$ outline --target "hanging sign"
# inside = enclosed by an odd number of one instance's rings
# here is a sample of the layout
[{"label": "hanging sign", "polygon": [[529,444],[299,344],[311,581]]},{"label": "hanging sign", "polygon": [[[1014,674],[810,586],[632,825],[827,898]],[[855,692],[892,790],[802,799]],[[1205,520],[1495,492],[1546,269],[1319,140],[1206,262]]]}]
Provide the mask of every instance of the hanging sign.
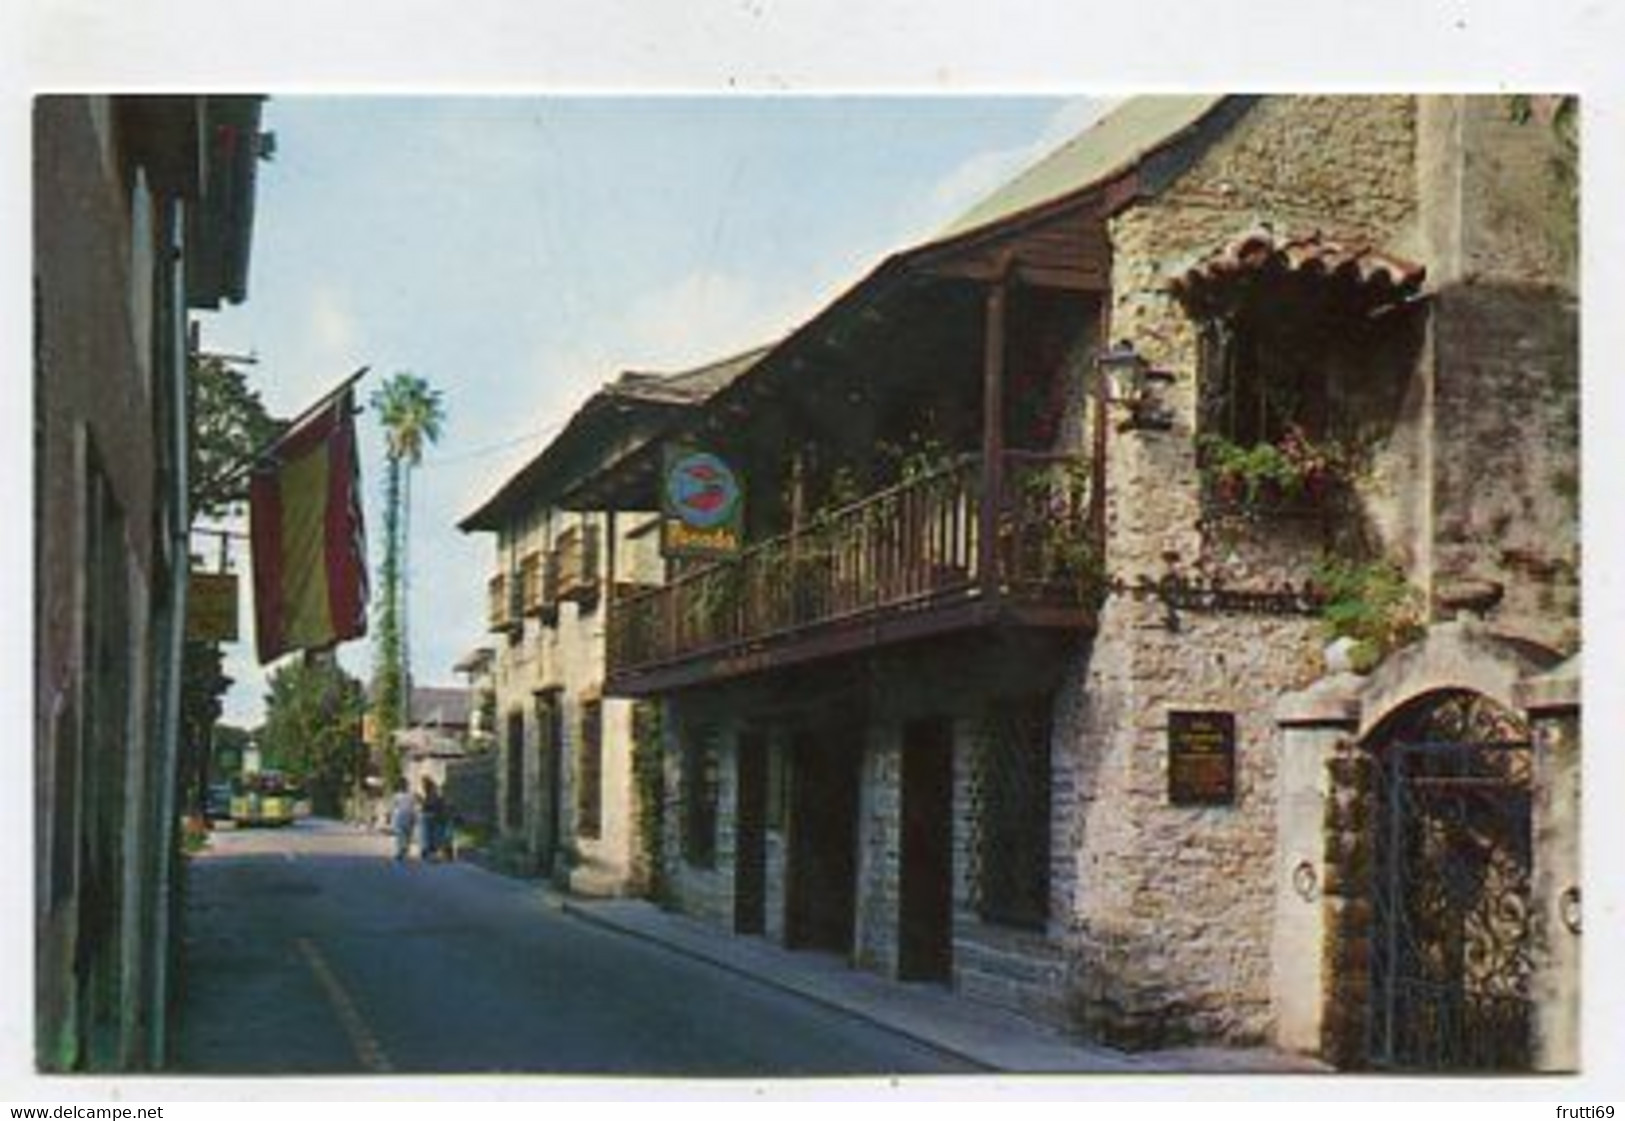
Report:
[{"label": "hanging sign", "polygon": [[1170,804],[1188,806],[1233,805],[1235,800],[1235,718],[1232,712],[1206,711],[1169,711],[1168,716],[1168,794]]},{"label": "hanging sign", "polygon": [[191,640],[207,642],[228,642],[238,640],[238,588],[237,575],[230,573],[211,573],[194,571],[189,574],[186,637]]},{"label": "hanging sign", "polygon": [[662,480],[661,550],[666,557],[731,557],[742,548],[744,498],[742,481],[726,463],[712,453],[678,445],[666,447]]}]

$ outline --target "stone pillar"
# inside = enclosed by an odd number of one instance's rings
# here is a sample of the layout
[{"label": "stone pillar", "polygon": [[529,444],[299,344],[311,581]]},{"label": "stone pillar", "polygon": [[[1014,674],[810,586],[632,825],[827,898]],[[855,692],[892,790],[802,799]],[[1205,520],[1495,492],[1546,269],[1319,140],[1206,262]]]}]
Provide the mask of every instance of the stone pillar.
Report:
[{"label": "stone pillar", "polygon": [[1533,1066],[1539,1071],[1574,1072],[1580,1067],[1580,869],[1581,751],[1579,658],[1574,657],[1547,674],[1521,683],[1515,694],[1516,703],[1527,712],[1534,748],[1531,911],[1535,922],[1531,996],[1534,1006]]},{"label": "stone pillar", "polygon": [[1323,900],[1329,876],[1326,838],[1328,810],[1332,802],[1331,763],[1353,735],[1359,723],[1358,678],[1348,673],[1322,679],[1307,690],[1283,697],[1276,707],[1276,721],[1282,738],[1277,777],[1277,836],[1275,866],[1275,917],[1271,950],[1271,1001],[1276,1045],[1294,1052],[1317,1054],[1322,1050],[1323,993],[1325,985],[1323,951],[1327,938],[1329,905]]},{"label": "stone pillar", "polygon": [[901,755],[902,727],[893,721],[868,727],[860,791],[856,913],[857,933],[854,955],[857,965],[893,977],[897,975],[899,960],[900,851],[902,827]]}]

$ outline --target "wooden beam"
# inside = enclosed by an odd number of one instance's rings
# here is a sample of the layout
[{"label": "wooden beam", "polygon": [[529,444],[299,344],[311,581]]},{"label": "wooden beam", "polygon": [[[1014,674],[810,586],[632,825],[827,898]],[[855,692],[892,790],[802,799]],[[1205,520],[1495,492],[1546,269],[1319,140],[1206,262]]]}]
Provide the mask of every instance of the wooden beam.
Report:
[{"label": "wooden beam", "polygon": [[1010,265],[1012,258],[1005,255],[1003,271],[987,290],[985,308],[983,386],[982,487],[979,513],[978,570],[983,586],[990,598],[997,593],[999,576],[996,561],[998,515],[1002,494],[1004,391]]}]

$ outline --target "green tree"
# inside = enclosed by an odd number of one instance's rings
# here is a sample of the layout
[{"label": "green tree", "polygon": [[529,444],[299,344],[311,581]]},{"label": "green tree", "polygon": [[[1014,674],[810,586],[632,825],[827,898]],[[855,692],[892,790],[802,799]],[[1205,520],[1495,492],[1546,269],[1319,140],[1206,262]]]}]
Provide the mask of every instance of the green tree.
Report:
[{"label": "green tree", "polygon": [[238,512],[247,498],[248,474],[245,468],[253,454],[279,434],[284,424],[268,414],[256,390],[250,387],[243,371],[229,361],[214,355],[194,355],[190,364],[190,426],[192,436],[189,461],[190,501],[193,515],[219,518]]},{"label": "green tree", "polygon": [[346,673],[330,655],[315,655],[287,662],[272,674],[266,702],[266,721],[258,736],[265,766],[284,769],[307,785],[316,813],[334,816],[342,809],[344,795],[355,785],[362,761],[361,724],[366,701],[360,681]]},{"label": "green tree", "polygon": [[375,392],[370,402],[377,412],[386,437],[384,535],[373,694],[374,732],[383,749],[385,789],[392,789],[400,774],[400,761],[393,733],[405,724],[411,683],[408,617],[410,498],[411,471],[420,463],[425,446],[437,442],[445,416],[440,391],[433,389],[425,379],[409,372],[397,372]]},{"label": "green tree", "polygon": [[[249,475],[245,468],[253,455],[279,433],[283,425],[269,414],[241,368],[221,356],[194,353],[189,360],[189,412],[188,487],[191,518],[223,519],[240,514],[247,497]],[[181,690],[181,724],[183,739],[183,803],[202,815],[211,768],[212,730],[221,713],[222,699],[232,681],[223,671],[220,643],[189,640],[184,649]]]}]

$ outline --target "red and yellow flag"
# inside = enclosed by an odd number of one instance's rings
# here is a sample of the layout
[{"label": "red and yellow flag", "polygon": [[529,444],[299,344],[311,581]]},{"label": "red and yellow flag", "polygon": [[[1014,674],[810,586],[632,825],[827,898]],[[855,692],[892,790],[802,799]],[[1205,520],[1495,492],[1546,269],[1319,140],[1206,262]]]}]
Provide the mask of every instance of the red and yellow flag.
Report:
[{"label": "red and yellow flag", "polygon": [[351,394],[348,388],[285,434],[255,466],[250,485],[251,550],[253,559],[257,653],[262,664],[293,650],[323,649],[366,633],[367,576],[358,462]]}]

